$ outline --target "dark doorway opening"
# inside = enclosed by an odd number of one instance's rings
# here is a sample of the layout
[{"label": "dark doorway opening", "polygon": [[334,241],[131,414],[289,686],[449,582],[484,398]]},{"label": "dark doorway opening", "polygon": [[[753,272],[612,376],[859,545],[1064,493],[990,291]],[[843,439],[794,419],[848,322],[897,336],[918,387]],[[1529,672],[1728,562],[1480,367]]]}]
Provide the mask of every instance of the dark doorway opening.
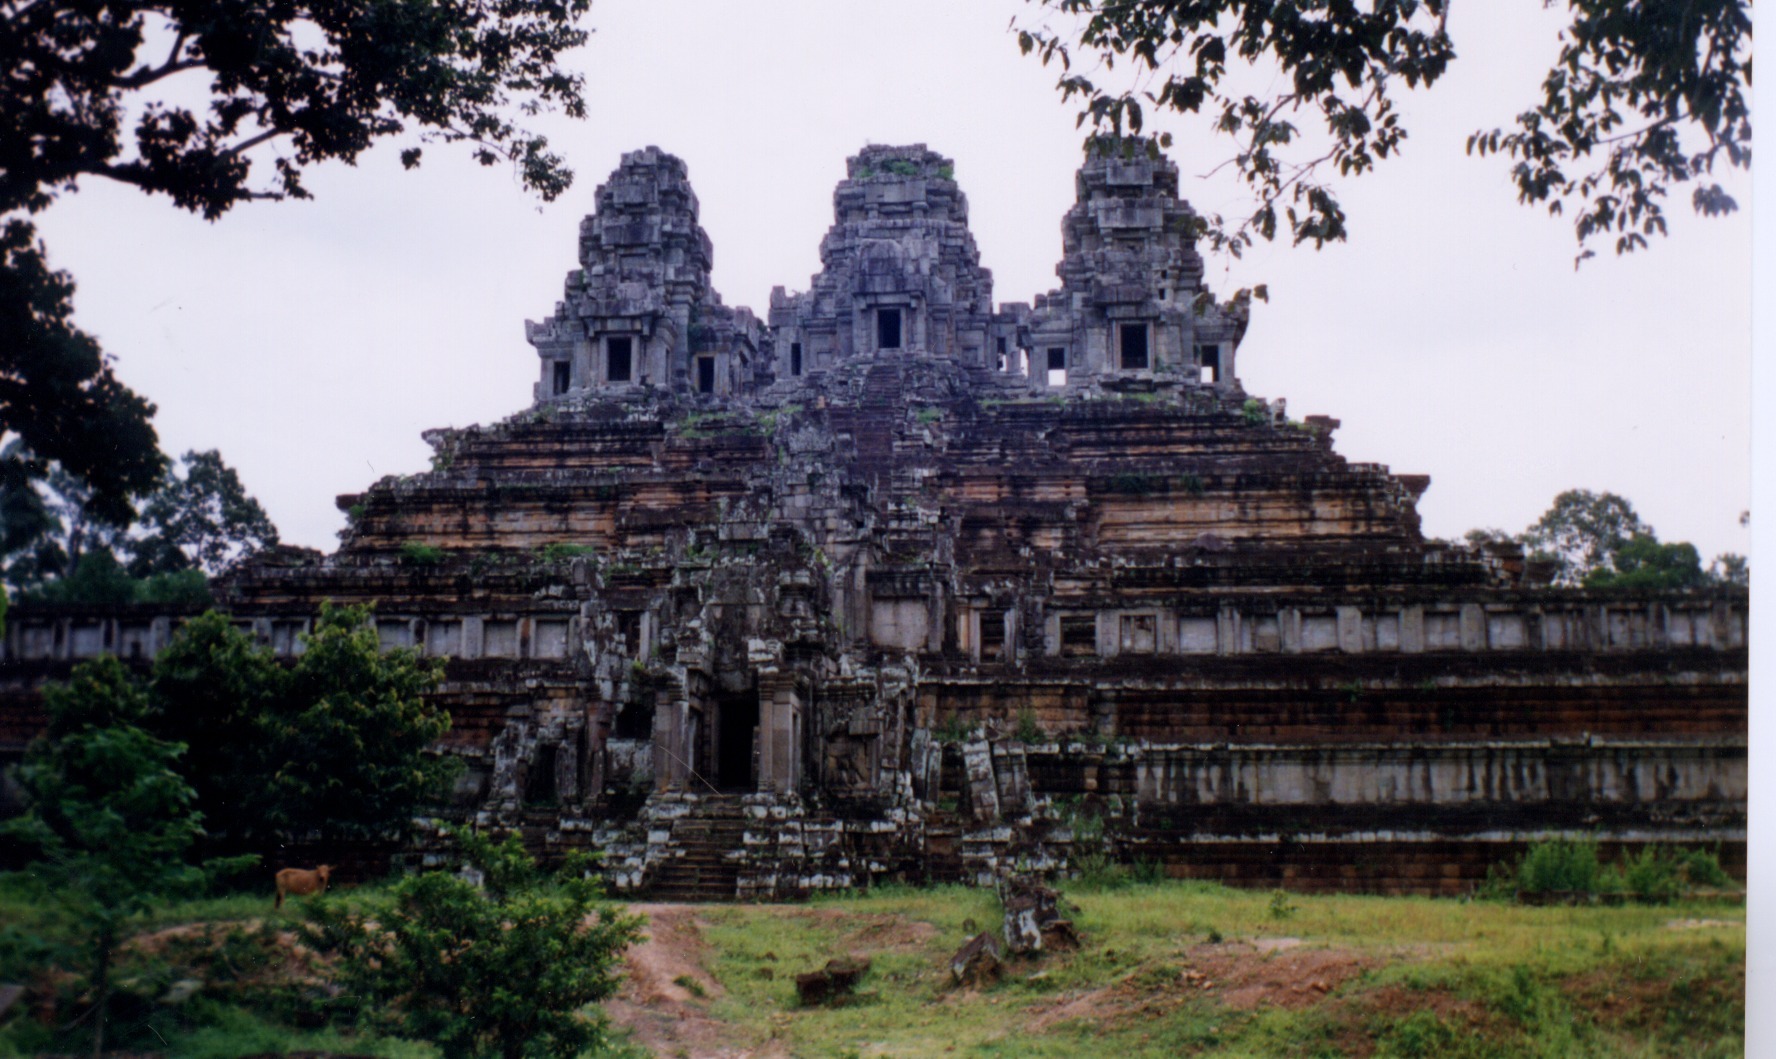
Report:
[{"label": "dark doorway opening", "polygon": [[611,382],[631,382],[632,372],[632,346],[630,337],[608,338],[607,380]]},{"label": "dark doorway opening", "polygon": [[1201,381],[1205,383],[1213,383],[1218,382],[1220,372],[1220,352],[1218,344],[1204,344],[1200,348]]},{"label": "dark doorway opening", "polygon": [[1047,362],[1046,381],[1049,386],[1062,386],[1066,384],[1066,357],[1064,347],[1048,347],[1047,352]]},{"label": "dark doorway opening", "polygon": [[571,370],[569,363],[565,361],[557,361],[553,363],[552,384],[552,395],[566,394],[570,386]]},{"label": "dark doorway opening", "polygon": [[759,719],[759,705],[756,690],[743,693],[719,696],[718,701],[718,736],[715,785],[724,790],[756,790],[757,780],[754,765],[754,750]]},{"label": "dark doorway opening", "polygon": [[710,394],[715,393],[715,361],[713,357],[699,357],[697,361],[697,389],[699,393]]},{"label": "dark doorway opening", "polygon": [[878,309],[877,314],[877,349],[899,349],[902,345],[902,323],[900,309]]},{"label": "dark doorway opening", "polygon": [[802,375],[802,346],[800,342],[791,344],[790,351],[790,368],[792,377]]},{"label": "dark doorway opening", "polygon": [[538,746],[531,762],[525,788],[524,800],[527,805],[553,805],[558,803],[557,778],[557,769],[559,745],[551,743]]},{"label": "dark doorway opening", "polygon": [[1126,324],[1120,326],[1121,356],[1121,367],[1125,370],[1146,370],[1150,363],[1147,326],[1143,324]]}]

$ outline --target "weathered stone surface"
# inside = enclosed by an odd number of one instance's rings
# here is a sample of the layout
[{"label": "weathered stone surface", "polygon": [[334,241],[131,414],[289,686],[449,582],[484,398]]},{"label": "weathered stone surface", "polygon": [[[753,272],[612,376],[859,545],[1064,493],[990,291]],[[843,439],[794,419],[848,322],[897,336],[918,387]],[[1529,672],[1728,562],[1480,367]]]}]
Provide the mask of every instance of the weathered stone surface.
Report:
[{"label": "weathered stone surface", "polygon": [[964,944],[950,960],[950,969],[953,983],[959,987],[978,989],[993,985],[1001,978],[1003,964],[1001,944],[997,935],[990,931],[984,931],[977,934]]},{"label": "weathered stone surface", "polygon": [[855,994],[857,987],[870,968],[872,962],[866,957],[843,957],[830,960],[819,970],[796,975],[795,980],[800,1005],[806,1007],[841,1004]]}]

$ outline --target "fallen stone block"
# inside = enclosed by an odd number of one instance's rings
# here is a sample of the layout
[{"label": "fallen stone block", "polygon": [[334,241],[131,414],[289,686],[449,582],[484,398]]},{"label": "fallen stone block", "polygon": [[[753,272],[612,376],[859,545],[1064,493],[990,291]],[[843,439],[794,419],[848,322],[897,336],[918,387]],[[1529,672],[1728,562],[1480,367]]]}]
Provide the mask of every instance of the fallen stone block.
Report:
[{"label": "fallen stone block", "polygon": [[841,1004],[855,992],[857,986],[871,966],[869,958],[834,958],[821,969],[797,975],[795,980],[800,1004],[804,1007]]}]

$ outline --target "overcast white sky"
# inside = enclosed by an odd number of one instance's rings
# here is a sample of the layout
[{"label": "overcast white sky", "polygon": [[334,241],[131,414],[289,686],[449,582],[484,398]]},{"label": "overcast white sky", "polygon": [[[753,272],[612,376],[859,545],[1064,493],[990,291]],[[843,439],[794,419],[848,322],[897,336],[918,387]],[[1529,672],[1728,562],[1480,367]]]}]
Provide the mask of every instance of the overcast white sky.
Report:
[{"label": "overcast white sky", "polygon": [[[865,144],[923,142],[954,159],[998,301],[1024,300],[1051,288],[1079,150],[1072,110],[1057,101],[1053,72],[1019,55],[1006,24],[1028,8],[1017,0],[695,3],[688,0],[599,0],[592,43],[569,60],[588,73],[589,120],[547,124],[580,179],[559,202],[541,206],[503,168],[479,169],[460,151],[433,146],[421,171],[402,172],[394,145],[312,173],[315,202],[242,206],[213,226],[128,190],[91,181],[40,218],[54,261],[78,278],[77,317],[116,356],[121,377],[160,405],[157,424],[167,452],[218,447],[292,542],[330,549],[342,521],[333,496],[428,466],[422,429],[493,421],[527,405],[536,362],[521,325],[550,313],[576,255],[577,223],[622,152],[654,143],[686,159],[716,251],[715,284],[727,302],[764,311],[772,285],[806,288],[846,158]],[[1570,225],[1516,205],[1505,162],[1464,156],[1467,133],[1504,123],[1531,103],[1557,42],[1540,0],[1455,5],[1450,29],[1462,58],[1433,92],[1405,100],[1411,138],[1404,157],[1343,188],[1352,241],[1321,252],[1279,249],[1208,269],[1218,289],[1266,281],[1273,297],[1256,312],[1239,360],[1247,391],[1343,419],[1337,447],[1349,458],[1434,477],[1421,506],[1427,533],[1453,537],[1476,525],[1521,530],[1565,487],[1611,490],[1628,497],[1664,538],[1693,540],[1705,555],[1750,549],[1737,515],[1749,507],[1750,226],[1745,214],[1723,222],[1692,219],[1681,195],[1672,205],[1673,237],[1625,260],[1603,255],[1575,273]],[[1224,157],[1225,146],[1174,123],[1185,195],[1204,211],[1238,209],[1233,191],[1198,179]],[[1748,181],[1732,188],[1749,205]]]}]

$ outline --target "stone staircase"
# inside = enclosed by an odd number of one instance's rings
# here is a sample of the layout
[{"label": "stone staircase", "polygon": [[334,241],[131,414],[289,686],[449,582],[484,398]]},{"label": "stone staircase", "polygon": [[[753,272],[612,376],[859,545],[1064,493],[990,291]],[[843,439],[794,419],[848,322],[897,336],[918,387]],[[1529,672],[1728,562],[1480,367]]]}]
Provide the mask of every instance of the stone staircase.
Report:
[{"label": "stone staircase", "polygon": [[747,821],[746,810],[740,795],[709,795],[701,798],[690,812],[674,820],[671,829],[671,853],[659,863],[645,889],[649,901],[732,901],[737,897],[740,866],[735,854],[743,850]]},{"label": "stone staircase", "polygon": [[853,439],[859,471],[873,484],[879,486],[892,481],[896,437],[904,427],[906,412],[903,393],[904,357],[883,356],[870,363],[855,404],[834,408],[831,421],[835,433],[848,434]]}]

